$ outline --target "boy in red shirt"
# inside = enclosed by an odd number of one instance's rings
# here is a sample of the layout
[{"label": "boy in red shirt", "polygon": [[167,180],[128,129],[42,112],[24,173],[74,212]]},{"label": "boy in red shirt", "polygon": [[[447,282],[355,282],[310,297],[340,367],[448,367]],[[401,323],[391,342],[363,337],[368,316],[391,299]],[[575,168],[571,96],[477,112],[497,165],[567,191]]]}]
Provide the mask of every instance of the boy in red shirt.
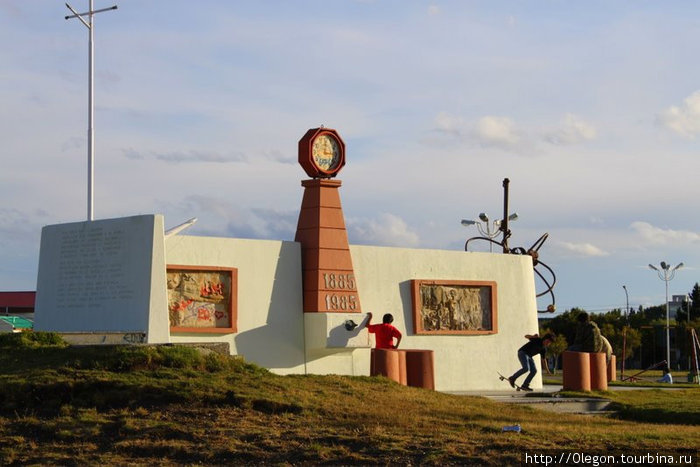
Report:
[{"label": "boy in red shirt", "polygon": [[[369,324],[372,319],[372,312],[368,313],[367,328],[370,333],[376,333],[376,349],[397,349],[403,335],[396,327],[391,324],[393,321],[393,316],[388,313],[384,315],[382,324]],[[393,339],[397,339],[396,343],[394,346]]]}]

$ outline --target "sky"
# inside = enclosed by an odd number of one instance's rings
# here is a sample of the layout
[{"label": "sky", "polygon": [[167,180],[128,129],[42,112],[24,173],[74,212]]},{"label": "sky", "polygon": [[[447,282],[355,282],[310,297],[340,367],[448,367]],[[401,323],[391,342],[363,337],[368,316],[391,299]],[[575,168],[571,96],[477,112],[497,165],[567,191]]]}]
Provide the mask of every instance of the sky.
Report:
[{"label": "sky", "polygon": [[[544,233],[550,234],[539,252],[541,260],[556,272],[555,296],[558,313],[576,306],[592,311],[663,304],[666,284],[647,264],[685,263],[669,283],[669,295],[687,294],[700,279],[699,153],[700,147],[700,1],[531,1],[405,0],[267,1],[95,0],[95,10],[118,4],[118,10],[95,14],[95,219],[163,213],[167,229],[197,216],[187,235],[293,240],[306,176],[297,162],[297,143],[307,130],[321,125],[338,130],[346,144],[346,165],[338,177],[350,244],[463,251],[465,240],[479,232],[459,222],[486,212],[491,220],[503,217],[503,179],[510,179],[510,211],[519,215],[511,225],[510,247],[529,247]],[[42,226],[87,220],[88,29],[58,0],[0,0],[0,287],[0,291],[35,290]],[[79,13],[88,10],[88,0],[68,1]],[[537,306],[543,310],[551,300],[542,296]],[[488,251],[484,242],[474,249]]]}]

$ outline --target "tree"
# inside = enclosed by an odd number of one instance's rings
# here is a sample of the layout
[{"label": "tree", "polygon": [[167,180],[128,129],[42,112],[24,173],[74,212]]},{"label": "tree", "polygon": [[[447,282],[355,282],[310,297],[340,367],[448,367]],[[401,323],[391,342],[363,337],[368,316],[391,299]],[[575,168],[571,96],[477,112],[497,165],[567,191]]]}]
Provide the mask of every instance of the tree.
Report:
[{"label": "tree", "polygon": [[700,284],[696,283],[693,288],[689,295],[692,301],[690,311],[691,315],[691,319],[695,319],[700,318]]},{"label": "tree", "polygon": [[553,357],[554,363],[553,368],[551,368],[552,372],[556,373],[557,368],[557,364],[559,360],[560,355],[568,348],[568,343],[565,337],[558,333],[552,343],[548,346],[547,351],[547,355]]}]

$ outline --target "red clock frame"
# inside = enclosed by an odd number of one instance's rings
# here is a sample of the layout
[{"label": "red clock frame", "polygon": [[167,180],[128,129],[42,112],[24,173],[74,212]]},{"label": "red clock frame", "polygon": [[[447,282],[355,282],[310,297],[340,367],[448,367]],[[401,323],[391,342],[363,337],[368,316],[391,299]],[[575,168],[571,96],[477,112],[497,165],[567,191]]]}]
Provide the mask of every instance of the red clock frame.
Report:
[{"label": "red clock frame", "polygon": [[[345,164],[345,143],[336,130],[329,128],[320,127],[309,129],[304,136],[300,139],[298,147],[298,161],[307,174],[313,178],[328,178],[335,177]],[[327,171],[320,168],[314,163],[312,153],[314,140],[318,137],[325,134],[328,134],[338,141],[340,150],[340,160],[337,166],[332,170]]]}]

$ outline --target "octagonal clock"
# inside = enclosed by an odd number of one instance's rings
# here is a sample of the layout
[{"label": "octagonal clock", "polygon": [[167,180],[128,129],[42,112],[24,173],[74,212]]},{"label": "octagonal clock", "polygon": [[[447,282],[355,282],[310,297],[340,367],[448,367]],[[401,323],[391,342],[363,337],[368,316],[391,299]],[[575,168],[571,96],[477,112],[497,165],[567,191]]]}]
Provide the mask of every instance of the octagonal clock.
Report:
[{"label": "octagonal clock", "polygon": [[315,178],[328,178],[335,177],[345,163],[345,144],[337,132],[333,129],[321,127],[308,130],[299,142],[299,162],[302,167],[309,176]]}]

